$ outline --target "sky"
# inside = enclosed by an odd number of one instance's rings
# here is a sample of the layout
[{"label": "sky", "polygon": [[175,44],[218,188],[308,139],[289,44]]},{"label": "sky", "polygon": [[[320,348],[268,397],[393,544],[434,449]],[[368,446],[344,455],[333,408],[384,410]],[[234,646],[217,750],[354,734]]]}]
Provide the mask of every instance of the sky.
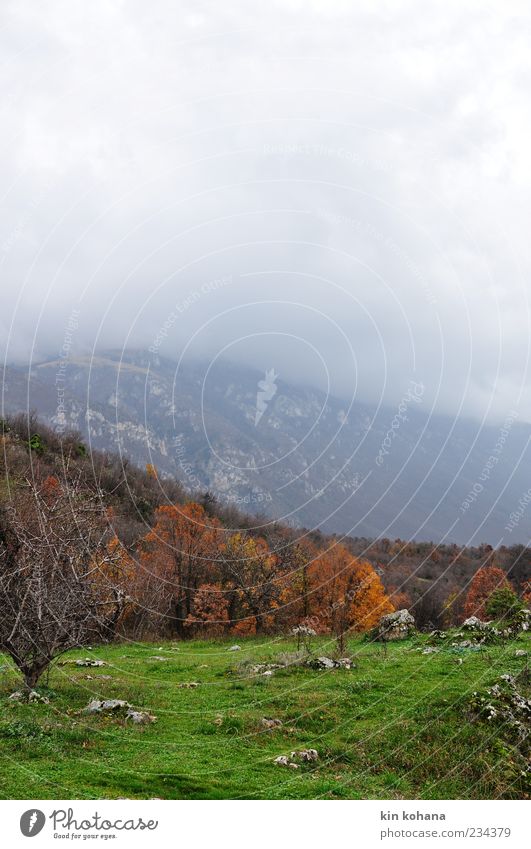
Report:
[{"label": "sky", "polygon": [[1,202],[0,206],[1,350],[6,362],[29,362],[114,348],[147,348],[170,357],[223,358],[277,372],[283,379],[326,388],[342,397],[397,405],[413,379],[423,385],[426,405],[440,412],[501,422],[515,410],[522,421],[531,421],[528,363],[531,182],[531,56],[528,46],[531,12],[528,2],[472,2],[273,0],[269,3],[114,0],[4,0],[0,8]]}]

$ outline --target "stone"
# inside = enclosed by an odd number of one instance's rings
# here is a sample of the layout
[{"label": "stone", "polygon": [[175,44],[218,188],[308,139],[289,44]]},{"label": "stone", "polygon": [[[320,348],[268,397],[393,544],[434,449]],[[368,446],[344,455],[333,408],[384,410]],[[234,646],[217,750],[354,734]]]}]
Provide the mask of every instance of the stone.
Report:
[{"label": "stone", "polygon": [[321,656],[307,661],[307,666],[314,669],[332,669],[336,668],[336,662],[332,659],[325,656]]},{"label": "stone", "polygon": [[107,711],[112,712],[124,709],[130,709],[131,705],[127,701],[116,699],[104,700],[92,699],[83,712],[87,714],[92,714],[105,712]]},{"label": "stone", "polygon": [[299,760],[305,763],[313,762],[317,761],[319,757],[317,750],[313,749],[306,749],[299,751],[292,751],[290,755],[291,760]]},{"label": "stone", "polygon": [[274,763],[279,766],[282,766],[294,769],[298,769],[298,765],[292,762],[285,756],[280,756],[274,759]]},{"label": "stone", "polygon": [[30,703],[36,703],[49,704],[50,701],[49,698],[40,694],[34,690],[28,691],[16,691],[12,693],[9,697],[9,701],[26,701]]},{"label": "stone", "polygon": [[227,650],[230,652],[239,651],[241,650],[241,646],[237,645],[233,645]]},{"label": "stone", "polygon": [[482,621],[477,617],[473,616],[466,619],[463,623],[461,627],[465,630],[478,631],[487,631],[491,627],[490,623]]},{"label": "stone", "polygon": [[184,682],[177,685],[178,690],[179,689],[194,689],[200,686],[200,682]]},{"label": "stone", "polygon": [[87,674],[82,676],[81,677],[85,680],[112,680],[112,676],[111,675],[103,674],[94,675]]},{"label": "stone", "polygon": [[129,720],[136,724],[148,724],[156,722],[156,717],[146,712],[137,711],[130,708],[126,714],[126,721]]},{"label": "stone", "polygon": [[20,691],[14,691],[8,698],[9,701],[22,701],[24,697],[24,694]]},{"label": "stone", "polygon": [[424,648],[422,652],[423,655],[428,655],[436,653],[440,652],[439,651],[436,647],[432,647],[428,646],[429,647]]},{"label": "stone", "polygon": [[260,722],[261,726],[266,729],[271,730],[275,728],[281,727],[283,723],[280,719],[274,719],[263,717]]},{"label": "stone", "polygon": [[406,608],[386,615],[381,618],[377,630],[376,638],[380,641],[385,641],[400,640],[408,638],[415,628],[415,622],[414,618]]},{"label": "stone", "polygon": [[149,659],[155,661],[162,662],[166,662],[170,659],[169,658],[161,656],[156,655],[154,656],[150,656]]},{"label": "stone", "polygon": [[105,665],[105,662],[101,660],[96,660],[89,658],[79,659],[74,662],[76,666],[81,667],[101,667]]},{"label": "stone", "polygon": [[515,653],[515,657],[526,657],[528,654],[528,652],[524,650],[516,650]]},{"label": "stone", "polygon": [[44,704],[49,704],[50,701],[48,697],[44,696],[33,690],[30,690],[28,697],[28,702],[40,702]]}]

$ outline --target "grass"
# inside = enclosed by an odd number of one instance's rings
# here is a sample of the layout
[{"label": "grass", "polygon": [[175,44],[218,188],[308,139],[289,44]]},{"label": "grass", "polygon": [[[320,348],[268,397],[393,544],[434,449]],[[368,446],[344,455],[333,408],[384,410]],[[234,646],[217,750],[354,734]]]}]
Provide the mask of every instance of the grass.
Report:
[{"label": "grass", "polygon": [[[71,653],[66,658],[92,657],[105,660],[105,668],[85,668],[56,664],[39,690],[49,696],[50,704],[9,702],[9,694],[20,685],[16,672],[5,659],[0,678],[0,748],[4,765],[0,778],[0,796],[5,799],[21,798],[306,799],[446,799],[523,798],[522,759],[501,727],[473,719],[467,706],[471,693],[493,684],[502,673],[520,674],[527,659],[514,657],[516,649],[526,647],[525,637],[479,652],[421,654],[426,637],[421,636],[384,648],[357,638],[348,645],[357,668],[322,672],[294,665],[268,676],[244,673],[246,662],[275,662],[279,655],[296,649],[290,640],[271,638],[241,640],[240,652],[229,652],[230,641],[145,644],[125,643]],[[115,716],[86,716],[80,712],[92,698],[121,698],[158,716],[156,725],[132,726]],[[307,747],[318,749],[319,761],[293,770],[274,765],[274,757]],[[282,719],[281,728],[266,732],[259,723],[263,716]],[[330,654],[334,647],[324,639],[314,645],[314,652]],[[177,685],[196,680],[201,685],[191,690]]]}]

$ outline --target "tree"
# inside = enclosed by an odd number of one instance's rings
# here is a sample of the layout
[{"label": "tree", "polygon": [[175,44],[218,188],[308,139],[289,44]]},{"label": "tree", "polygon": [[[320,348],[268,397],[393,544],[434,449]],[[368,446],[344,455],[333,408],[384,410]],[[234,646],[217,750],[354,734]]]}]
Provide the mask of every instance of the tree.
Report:
[{"label": "tree", "polygon": [[495,590],[506,588],[512,591],[512,586],[508,580],[505,572],[497,566],[482,566],[477,572],[472,580],[469,591],[466,598],[464,612],[465,617],[475,616],[481,619],[485,619],[487,615],[486,604],[491,595]]},{"label": "tree", "polygon": [[157,508],[155,515],[155,523],[151,531],[144,537],[141,547],[141,565],[144,572],[142,579],[145,588],[144,599],[158,616],[162,616],[173,625],[173,629],[181,636],[186,636],[185,623],[192,612],[193,597],[200,584],[208,581],[215,582],[218,569],[216,562],[222,542],[219,520],[208,517],[203,507],[195,502],[184,505],[168,505]]},{"label": "tree", "polygon": [[510,587],[504,586],[494,590],[489,597],[485,605],[486,613],[489,618],[510,620],[516,614],[524,608],[524,604]]},{"label": "tree", "polygon": [[107,528],[103,509],[78,484],[57,486],[48,479],[42,487],[29,481],[14,490],[9,501],[0,511],[0,606],[2,613],[0,624],[0,649],[9,655],[22,674],[26,688],[32,689],[54,658],[69,649],[109,638],[113,633],[112,625],[123,602],[124,593],[113,594],[112,599],[101,594],[97,578],[98,570],[114,559],[106,544]]},{"label": "tree", "polygon": [[372,567],[368,562],[354,558],[343,545],[334,544],[314,561],[310,568],[310,579],[312,586],[312,607],[314,612],[309,620],[315,629],[323,633],[329,632],[335,635],[340,653],[344,653],[346,634],[350,631],[365,631],[376,625],[382,616],[394,610],[380,579]]},{"label": "tree", "polygon": [[236,623],[234,627],[236,633],[248,633],[254,630],[258,633],[264,632],[270,624],[279,605],[281,570],[279,557],[271,552],[264,539],[249,536],[239,532],[231,536],[224,548],[222,556],[222,571],[223,583],[230,592],[230,618]]},{"label": "tree", "polygon": [[185,625],[195,633],[201,633],[201,635],[221,636],[228,630],[229,622],[228,610],[229,602],[220,584],[202,584],[194,595],[192,611],[187,618]]}]

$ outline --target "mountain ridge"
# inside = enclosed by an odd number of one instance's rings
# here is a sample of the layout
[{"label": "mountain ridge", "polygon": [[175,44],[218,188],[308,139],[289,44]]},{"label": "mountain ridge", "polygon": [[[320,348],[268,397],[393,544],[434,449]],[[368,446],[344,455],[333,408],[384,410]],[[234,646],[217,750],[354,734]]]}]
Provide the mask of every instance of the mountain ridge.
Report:
[{"label": "mountain ridge", "polygon": [[[226,361],[177,363],[145,351],[103,352],[94,357],[47,360],[28,368],[9,366],[4,373],[3,408],[7,414],[33,407],[50,426],[78,429],[94,448],[120,452],[138,464],[153,463],[162,476],[176,476],[190,493],[209,490],[219,499],[252,513],[280,519],[295,527],[319,528],[325,532],[370,537],[396,537],[475,544],[528,541],[529,527],[525,513],[513,531],[507,530],[510,516],[529,487],[526,474],[531,427],[512,418],[506,428],[440,415],[427,415],[418,383],[411,385],[398,406],[376,408],[356,400],[350,405],[313,387],[294,386],[277,376],[267,385],[267,374]],[[493,455],[505,429],[502,450]],[[257,404],[266,404],[257,423]]]}]

